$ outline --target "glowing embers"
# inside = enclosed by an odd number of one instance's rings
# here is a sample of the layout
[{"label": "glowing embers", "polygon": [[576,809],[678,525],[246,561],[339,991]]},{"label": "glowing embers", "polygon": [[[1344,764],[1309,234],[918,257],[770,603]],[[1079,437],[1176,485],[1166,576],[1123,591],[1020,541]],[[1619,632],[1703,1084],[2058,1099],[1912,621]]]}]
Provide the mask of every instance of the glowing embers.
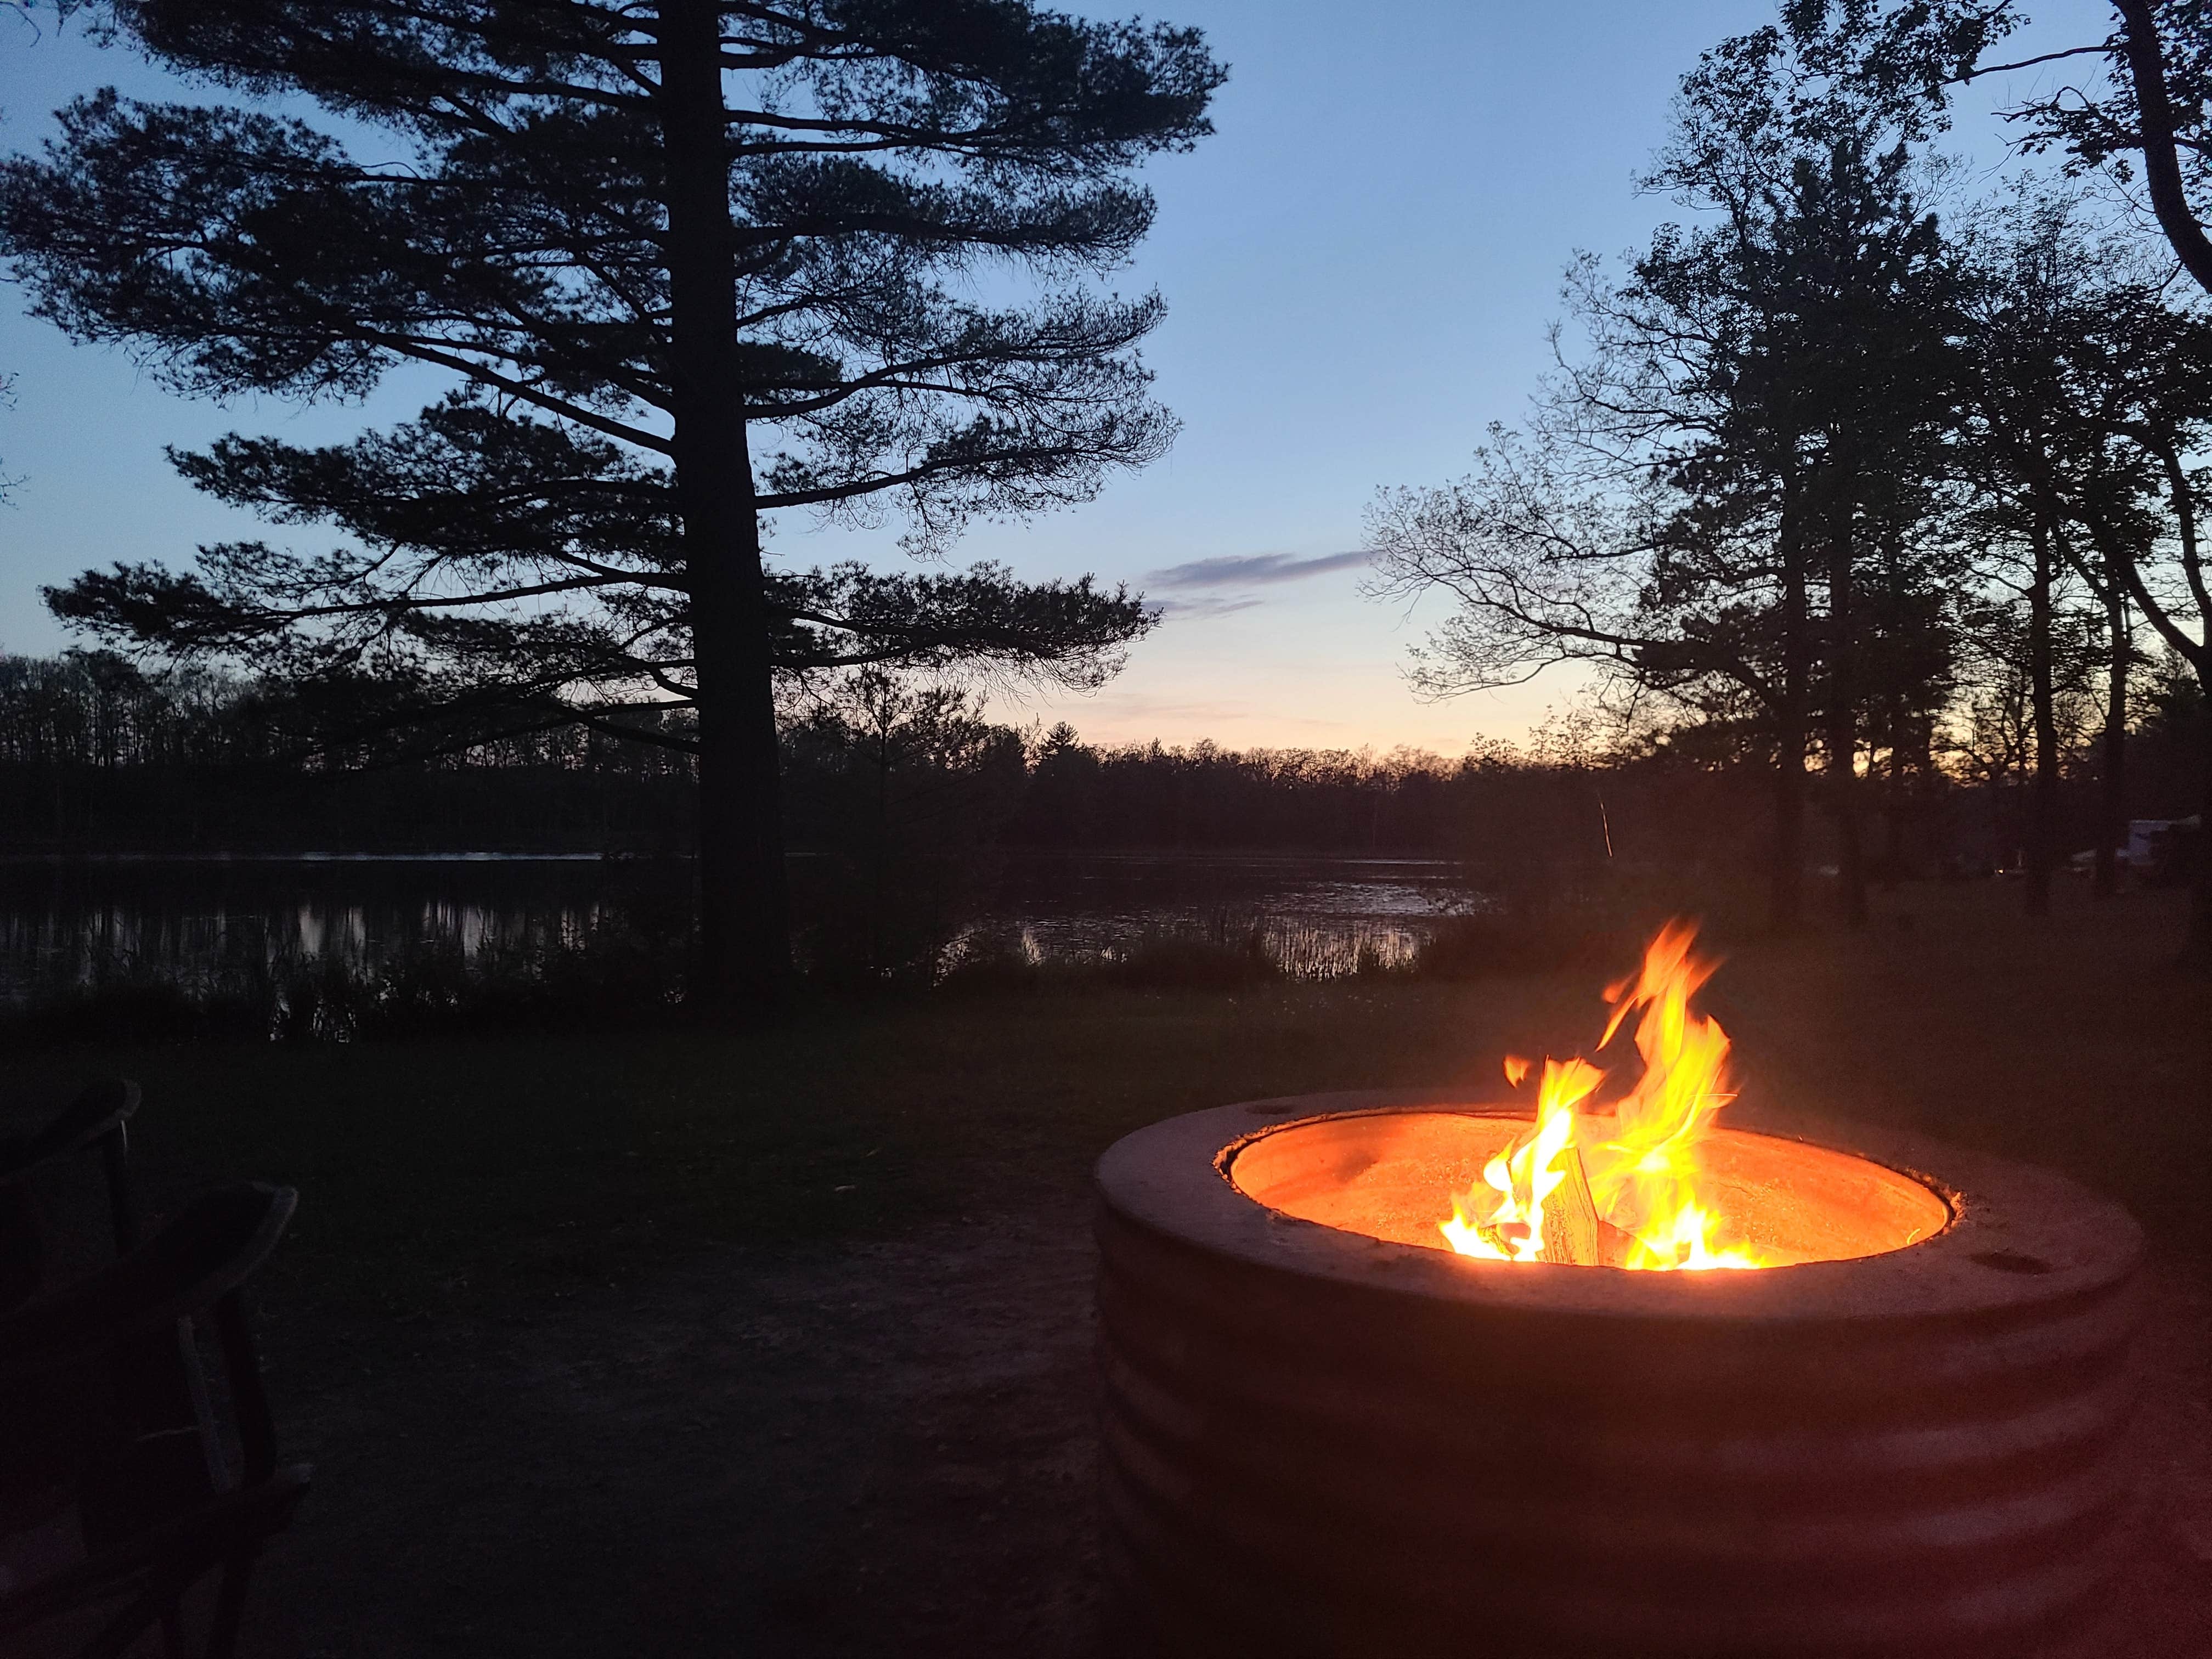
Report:
[{"label": "glowing embers", "polygon": [[[1714,1116],[1731,1097],[1725,1069],[1729,1042],[1719,1025],[1689,1006],[1714,966],[1691,955],[1692,928],[1672,923],[1650,945],[1638,975],[1607,991],[1614,1009],[1600,1048],[1633,1016],[1644,1072],[1632,1090],[1590,1109],[1607,1073],[1581,1058],[1544,1062],[1534,1115],[1416,1111],[1308,1121],[1262,1136],[1237,1151],[1227,1171],[1237,1188],[1267,1206],[1329,1226],[1481,1258],[1656,1270],[1762,1267],[1880,1255],[1932,1236],[1949,1224],[1950,1210],[1928,1187],[1869,1160],[1789,1140],[1717,1127]],[[1517,1085],[1533,1067],[1509,1060],[1508,1079]]]}]

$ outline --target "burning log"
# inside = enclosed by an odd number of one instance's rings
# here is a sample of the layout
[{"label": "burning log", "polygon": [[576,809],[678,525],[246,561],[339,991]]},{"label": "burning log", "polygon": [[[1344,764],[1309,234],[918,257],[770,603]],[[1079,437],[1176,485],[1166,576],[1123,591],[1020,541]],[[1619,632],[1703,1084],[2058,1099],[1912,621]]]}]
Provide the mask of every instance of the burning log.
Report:
[{"label": "burning log", "polygon": [[1543,1214],[1543,1243],[1540,1259],[1551,1262],[1583,1266],[1601,1265],[1599,1231],[1601,1224],[1578,1150],[1570,1144],[1554,1160],[1553,1168],[1563,1171],[1563,1180],[1553,1192]]},{"label": "burning log", "polygon": [[1517,1259],[1521,1245],[1528,1237],[1528,1228],[1525,1221],[1474,1223],[1474,1231],[1478,1237],[1504,1259]]},{"label": "burning log", "polygon": [[[1579,1151],[1569,1145],[1554,1159],[1551,1168],[1561,1173],[1560,1184],[1551,1191],[1541,1214],[1541,1243],[1533,1259],[1563,1265],[1626,1267],[1636,1242],[1632,1235],[1605,1220],[1597,1212]],[[1531,1233],[1530,1224],[1523,1220],[1503,1219],[1472,1224],[1473,1232],[1504,1260],[1522,1260]]]}]

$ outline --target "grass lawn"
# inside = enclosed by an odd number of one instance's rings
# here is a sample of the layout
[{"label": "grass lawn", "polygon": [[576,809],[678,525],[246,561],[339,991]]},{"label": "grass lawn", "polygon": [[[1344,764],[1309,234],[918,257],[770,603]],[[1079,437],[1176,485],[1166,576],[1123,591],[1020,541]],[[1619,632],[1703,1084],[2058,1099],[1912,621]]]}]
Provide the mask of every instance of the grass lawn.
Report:
[{"label": "grass lawn", "polygon": [[[1446,1084],[1491,1094],[1504,1054],[1586,1047],[1602,1018],[1596,983],[1580,977],[1445,985],[1383,981],[1228,994],[1055,994],[810,1010],[766,1032],[40,1054],[0,1059],[0,1109],[46,1105],[88,1073],[120,1070],[146,1085],[135,1150],[158,1204],[210,1180],[247,1175],[299,1187],[301,1213],[262,1292],[280,1422],[322,1473],[300,1526],[271,1559],[252,1639],[265,1654],[1088,1651],[1087,1168],[1115,1136],[1158,1117],[1238,1098],[1346,1087]],[[2201,1312],[2212,1156],[2207,985],[2175,972],[2179,902],[2142,894],[2100,909],[2069,888],[2051,921],[2020,919],[2014,890],[1981,885],[1887,893],[1869,931],[1739,950],[1707,1000],[1734,1036],[1745,1098],[1900,1126],[2068,1170],[2130,1205],[2156,1239],[2178,1308]],[[2204,1495],[2202,1415],[2182,1421],[2176,1467]],[[2195,1337],[2164,1348],[2172,1388],[2203,1373]]]}]

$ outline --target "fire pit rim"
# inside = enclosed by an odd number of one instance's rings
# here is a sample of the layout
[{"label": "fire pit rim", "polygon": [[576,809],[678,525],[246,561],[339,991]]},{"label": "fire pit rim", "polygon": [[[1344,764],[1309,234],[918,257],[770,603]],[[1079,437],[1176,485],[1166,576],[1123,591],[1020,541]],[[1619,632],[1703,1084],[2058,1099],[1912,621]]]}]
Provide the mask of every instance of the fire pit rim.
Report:
[{"label": "fire pit rim", "polygon": [[1100,1199],[1127,1220],[1268,1269],[1350,1281],[1415,1297],[1508,1309],[1717,1320],[1810,1320],[1969,1316],[2066,1300],[2106,1286],[2136,1271],[2144,1248],[2139,1228],[2119,1207],[2062,1175],[1890,1130],[1768,1113],[1747,1115],[1733,1127],[1864,1159],[1928,1186],[1952,1212],[1951,1224],[1927,1239],[1875,1255],[1725,1273],[1654,1273],[1539,1263],[1499,1263],[1375,1237],[1273,1211],[1234,1186],[1227,1173],[1236,1152],[1257,1139],[1311,1120],[1440,1110],[1495,1116],[1512,1112],[1450,1089],[1330,1092],[1240,1102],[1163,1121],[1124,1136],[1099,1160],[1096,1177]]}]

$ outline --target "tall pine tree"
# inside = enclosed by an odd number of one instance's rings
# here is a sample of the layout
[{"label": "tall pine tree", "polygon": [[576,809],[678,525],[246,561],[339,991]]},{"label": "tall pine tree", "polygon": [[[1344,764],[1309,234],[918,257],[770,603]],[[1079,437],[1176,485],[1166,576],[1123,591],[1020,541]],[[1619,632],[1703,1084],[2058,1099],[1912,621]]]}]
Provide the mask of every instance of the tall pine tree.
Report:
[{"label": "tall pine tree", "polygon": [[69,106],[46,155],[0,169],[0,241],[44,314],[82,340],[123,342],[188,392],[355,398],[399,364],[432,365],[459,377],[456,393],[404,427],[327,450],[234,436],[178,462],[195,484],[282,521],[335,521],[360,545],[310,556],[252,543],[208,549],[191,574],[135,566],[85,576],[52,602],[100,631],[172,649],[226,652],[319,688],[376,686],[379,719],[447,735],[571,719],[623,730],[623,710],[669,701],[694,708],[701,799],[701,1000],[727,1004],[775,996],[789,966],[774,697],[778,672],[819,665],[975,659],[1075,679],[1096,678],[1150,619],[1139,600],[1083,581],[1024,586],[990,566],[957,573],[792,572],[763,559],[764,520],[803,512],[855,524],[902,516],[913,551],[936,552],[975,514],[1021,514],[1088,496],[1109,471],[1157,457],[1173,434],[1134,349],[1162,315],[1156,295],[1125,301],[1095,286],[1147,230],[1153,204],[1130,176],[1146,155],[1194,144],[1222,73],[1194,30],[1076,21],[1020,0],[114,0],[113,24],[173,71],[256,100],[246,106],[143,104],[105,92]]}]

